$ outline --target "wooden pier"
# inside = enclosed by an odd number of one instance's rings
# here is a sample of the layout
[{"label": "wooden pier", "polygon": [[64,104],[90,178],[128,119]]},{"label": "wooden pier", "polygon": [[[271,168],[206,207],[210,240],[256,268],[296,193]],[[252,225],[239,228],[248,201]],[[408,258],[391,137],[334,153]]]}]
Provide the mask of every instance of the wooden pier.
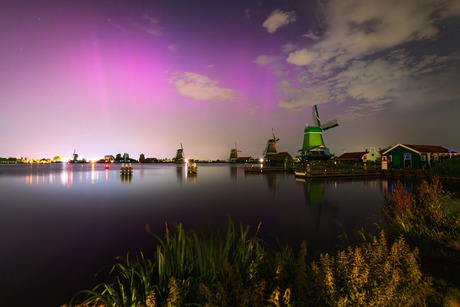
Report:
[{"label": "wooden pier", "polygon": [[393,178],[422,179],[428,177],[428,171],[421,169],[387,169],[389,170],[363,168],[347,169],[336,167],[310,166],[289,165],[275,166],[266,166],[258,164],[253,164],[244,168],[245,173],[253,173],[255,174],[260,173],[287,172],[294,173],[297,178],[328,178],[351,177],[374,177]]},{"label": "wooden pier", "polygon": [[382,170],[374,169],[369,170],[359,169],[325,169],[323,170],[313,170],[309,171],[303,170],[295,170],[295,176],[301,178],[327,178],[348,177],[382,177]]},{"label": "wooden pier", "polygon": [[247,173],[259,173],[278,172],[294,172],[295,168],[293,165],[272,166],[267,166],[259,164],[253,164],[250,166],[245,166],[244,170],[246,174]]}]

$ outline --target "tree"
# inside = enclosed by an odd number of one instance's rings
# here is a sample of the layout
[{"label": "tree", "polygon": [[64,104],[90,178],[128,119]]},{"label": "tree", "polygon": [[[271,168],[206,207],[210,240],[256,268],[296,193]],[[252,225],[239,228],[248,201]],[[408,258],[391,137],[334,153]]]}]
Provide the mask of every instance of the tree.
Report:
[{"label": "tree", "polygon": [[145,160],[145,155],[142,153],[141,152],[139,159],[140,162],[144,162]]},{"label": "tree", "polygon": [[116,156],[115,160],[118,162],[120,162],[122,159],[122,157],[120,153],[119,152]]}]

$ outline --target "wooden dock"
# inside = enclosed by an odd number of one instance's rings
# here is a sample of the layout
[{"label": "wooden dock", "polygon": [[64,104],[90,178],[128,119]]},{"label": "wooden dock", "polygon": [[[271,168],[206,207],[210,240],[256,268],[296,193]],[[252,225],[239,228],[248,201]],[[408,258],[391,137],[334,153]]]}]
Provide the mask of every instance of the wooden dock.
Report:
[{"label": "wooden dock", "polygon": [[244,169],[245,173],[261,173],[280,172],[294,172],[295,168],[291,165],[283,166],[262,166],[259,164],[255,164],[250,166],[246,166]]},{"label": "wooden dock", "polygon": [[382,170],[374,169],[369,170],[359,169],[325,169],[323,170],[313,170],[309,171],[303,170],[295,170],[295,176],[301,178],[327,178],[348,177],[382,177]]},{"label": "wooden dock", "polygon": [[379,169],[357,168],[353,169],[346,169],[338,167],[328,167],[311,165],[309,166],[302,166],[290,164],[278,166],[268,166],[257,164],[253,164],[244,168],[245,173],[252,173],[254,174],[280,172],[289,172],[294,173],[297,178],[328,178],[351,177],[372,177],[395,178],[420,179],[427,178],[429,174],[427,170],[419,169],[389,169],[385,170]]}]

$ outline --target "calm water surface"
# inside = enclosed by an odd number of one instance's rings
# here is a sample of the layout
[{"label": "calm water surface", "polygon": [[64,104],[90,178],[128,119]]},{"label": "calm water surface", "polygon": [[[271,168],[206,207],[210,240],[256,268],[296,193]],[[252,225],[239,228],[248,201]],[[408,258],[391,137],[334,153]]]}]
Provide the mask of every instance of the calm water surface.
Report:
[{"label": "calm water surface", "polygon": [[245,174],[243,165],[213,164],[198,164],[198,175],[187,175],[184,167],[173,164],[133,164],[134,174],[128,178],[119,174],[120,164],[111,164],[109,170],[104,169],[104,164],[35,164],[31,165],[0,165],[0,237],[1,243],[0,266],[0,306],[61,306],[80,290],[90,288],[99,282],[93,275],[105,266],[114,263],[114,256],[142,251],[148,255],[154,252],[154,241],[144,228],[147,223],[156,234],[164,234],[165,223],[182,222],[186,228],[224,232],[229,217],[237,224],[250,225],[254,233],[260,221],[262,226],[258,236],[276,247],[277,239],[296,247],[305,239],[310,256],[321,249],[334,247],[338,242],[337,236],[346,232],[350,234],[362,228],[373,230],[371,217],[380,217],[379,208],[391,183],[380,179],[371,179],[312,181],[296,180],[292,174]]}]

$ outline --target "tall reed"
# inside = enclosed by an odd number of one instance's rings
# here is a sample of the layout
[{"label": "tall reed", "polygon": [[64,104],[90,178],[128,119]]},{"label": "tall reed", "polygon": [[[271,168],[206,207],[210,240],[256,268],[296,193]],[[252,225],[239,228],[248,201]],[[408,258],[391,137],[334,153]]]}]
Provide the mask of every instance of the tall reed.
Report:
[{"label": "tall reed", "polygon": [[171,230],[167,224],[165,236],[161,238],[152,233],[157,242],[155,253],[152,259],[148,259],[141,253],[134,261],[128,256],[112,266],[109,272],[113,282],[100,284],[93,289],[82,291],[72,300],[84,306],[272,306],[342,305],[391,304],[405,302],[409,305],[422,302],[429,293],[429,284],[426,278],[422,276],[417,259],[417,251],[409,248],[401,237],[390,248],[382,231],[381,236],[363,244],[338,252],[336,256],[322,255],[318,261],[311,264],[306,263],[307,248],[305,241],[301,245],[297,257],[286,244],[278,249],[270,248],[257,238],[258,228],[255,235],[249,236],[249,227],[240,226],[238,230],[230,220],[224,237],[217,235],[207,235],[193,231],[185,231],[181,224],[174,225]]}]

